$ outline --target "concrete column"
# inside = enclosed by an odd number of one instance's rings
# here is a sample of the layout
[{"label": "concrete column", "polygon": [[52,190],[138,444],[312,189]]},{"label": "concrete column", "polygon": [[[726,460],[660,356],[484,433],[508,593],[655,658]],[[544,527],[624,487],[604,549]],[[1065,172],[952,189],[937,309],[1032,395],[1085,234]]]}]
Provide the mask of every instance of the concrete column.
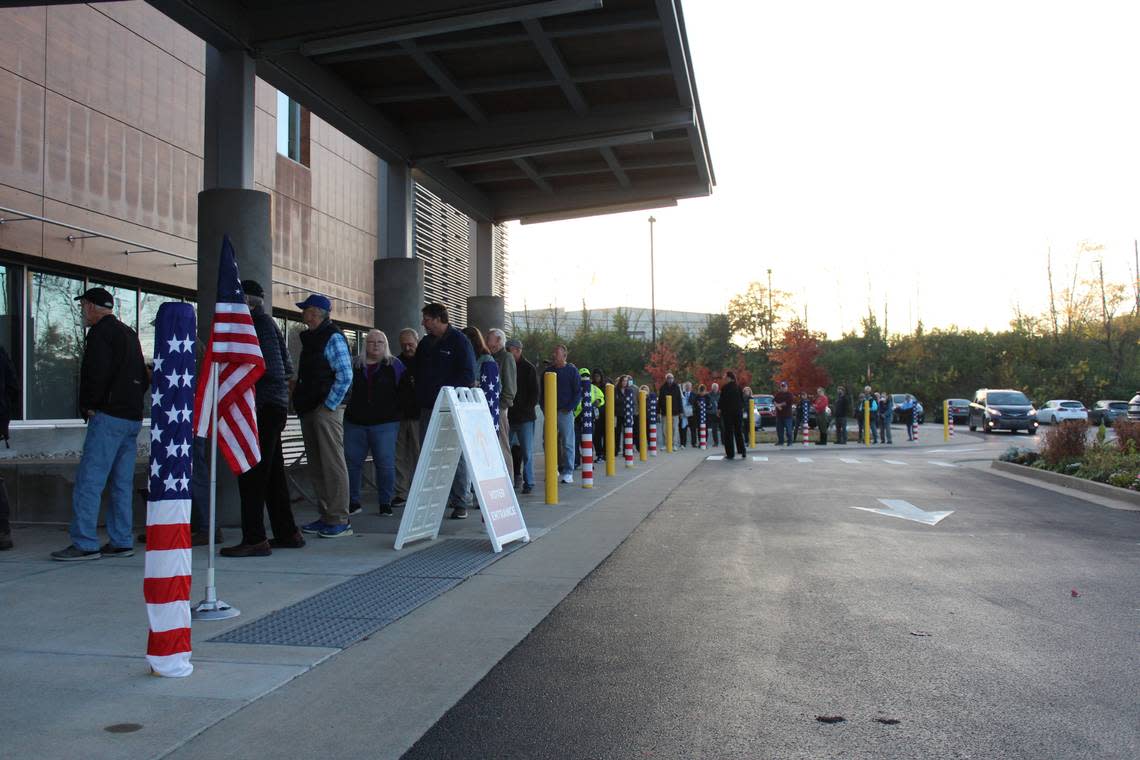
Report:
[{"label": "concrete column", "polygon": [[418,258],[391,258],[374,261],[374,325],[385,333],[394,352],[398,354],[398,335],[400,330],[407,327],[415,328],[422,337],[422,308],[424,304],[424,263]]},{"label": "concrete column", "polygon": [[470,281],[471,292],[472,296],[492,296],[494,286],[493,224],[472,219],[469,223]]},{"label": "concrete column", "polygon": [[506,330],[505,322],[504,301],[503,296],[486,296],[472,296],[467,299],[467,324],[476,327],[485,334],[489,328],[495,327]]},{"label": "concrete column", "polygon": [[414,205],[413,182],[410,170],[406,165],[390,163],[380,160],[379,167],[377,208],[378,212],[378,259],[414,258]]},{"label": "concrete column", "polygon": [[254,163],[255,63],[248,54],[240,50],[221,50],[207,45],[206,68],[206,92],[204,122],[204,188],[224,187],[253,189],[254,185]]},{"label": "concrete column", "polygon": [[[272,311],[272,245],[269,194],[251,189],[254,185],[254,97],[255,71],[253,59],[242,50],[219,50],[207,45],[204,159],[204,190],[198,197],[197,325],[200,340],[208,341],[216,299],[218,268],[223,236],[228,235],[233,245],[240,277],[260,281],[266,293],[265,309]],[[235,477],[219,456],[217,471],[217,518],[220,525],[240,525],[240,500]]]},{"label": "concrete column", "polygon": [[[240,279],[255,279],[264,287],[266,312],[272,313],[272,248],[270,214],[270,196],[264,192],[242,189],[212,189],[201,192],[198,199],[198,295],[197,323],[199,338],[204,343],[209,340],[216,300],[218,272],[223,236],[228,235],[234,247]],[[220,456],[217,471],[217,524],[231,526],[240,524],[240,501],[236,479]]]}]

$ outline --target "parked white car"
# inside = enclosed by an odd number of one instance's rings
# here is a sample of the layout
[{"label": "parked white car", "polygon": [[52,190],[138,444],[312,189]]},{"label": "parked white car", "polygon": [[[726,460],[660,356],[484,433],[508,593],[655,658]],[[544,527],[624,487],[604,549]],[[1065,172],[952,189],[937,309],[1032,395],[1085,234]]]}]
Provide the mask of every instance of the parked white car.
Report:
[{"label": "parked white car", "polygon": [[1047,401],[1038,411],[1037,417],[1040,424],[1055,424],[1069,420],[1088,421],[1088,411],[1080,401],[1072,400],[1057,399]]}]

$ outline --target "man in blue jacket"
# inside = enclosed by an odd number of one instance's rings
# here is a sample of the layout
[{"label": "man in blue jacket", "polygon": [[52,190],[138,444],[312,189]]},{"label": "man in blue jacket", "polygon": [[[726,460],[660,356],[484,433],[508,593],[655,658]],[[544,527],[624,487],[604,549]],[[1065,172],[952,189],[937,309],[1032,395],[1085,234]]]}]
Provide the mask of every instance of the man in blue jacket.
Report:
[{"label": "man in blue jacket", "polygon": [[[442,387],[474,387],[476,380],[474,351],[470,342],[462,332],[450,324],[446,307],[439,303],[431,303],[422,308],[422,324],[426,333],[416,349],[414,374],[416,396],[420,409],[420,421],[421,441],[426,439],[426,433],[437,397]],[[452,508],[451,519],[465,519],[468,515],[466,506],[469,489],[469,476],[462,457],[458,464],[447,504]]]},{"label": "man in blue jacket", "polygon": [[[581,399],[581,382],[578,369],[572,364],[568,363],[568,349],[563,343],[554,348],[553,360],[546,372],[555,374],[557,379],[557,423],[560,452],[559,461],[560,480],[564,483],[573,483],[573,474],[575,444],[574,413]],[[546,456],[555,455],[555,452],[546,452]],[[539,389],[544,392],[545,384]]]}]

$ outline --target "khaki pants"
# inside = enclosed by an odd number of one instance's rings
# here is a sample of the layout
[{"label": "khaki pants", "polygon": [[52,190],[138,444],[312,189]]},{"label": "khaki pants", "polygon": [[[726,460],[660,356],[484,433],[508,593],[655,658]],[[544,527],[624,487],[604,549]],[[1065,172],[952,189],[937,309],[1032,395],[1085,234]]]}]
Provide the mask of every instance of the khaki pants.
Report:
[{"label": "khaki pants", "polygon": [[509,440],[509,433],[508,408],[501,408],[499,418],[499,429],[498,436],[506,468],[508,480],[513,481],[513,474],[512,457]]},{"label": "khaki pants", "polygon": [[320,516],[325,523],[334,525],[348,523],[349,488],[347,468],[344,455],[343,406],[332,411],[322,404],[315,409],[300,416],[302,433],[305,443],[309,475],[316,494]]},{"label": "khaki pants", "polygon": [[396,443],[396,476],[395,499],[399,501],[406,501],[418,461],[421,446],[420,431],[420,424],[418,419],[402,419],[399,424]]}]

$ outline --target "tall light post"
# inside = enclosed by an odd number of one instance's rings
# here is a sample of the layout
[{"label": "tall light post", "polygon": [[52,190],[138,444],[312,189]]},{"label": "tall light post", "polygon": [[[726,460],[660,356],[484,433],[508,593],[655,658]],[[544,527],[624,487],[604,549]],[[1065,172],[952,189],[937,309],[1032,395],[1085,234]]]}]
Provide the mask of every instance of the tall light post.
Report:
[{"label": "tall light post", "polygon": [[655,298],[655,274],[654,251],[654,231],[655,217],[649,216],[650,248],[651,278],[651,318],[652,344],[656,347],[656,321]]},{"label": "tall light post", "polygon": [[772,306],[772,283],[771,279],[772,275],[772,271],[769,267],[767,270],[768,284],[768,288],[767,292],[768,296],[768,322],[767,326],[768,336],[768,349],[771,350],[772,346],[772,329],[773,325]]}]

